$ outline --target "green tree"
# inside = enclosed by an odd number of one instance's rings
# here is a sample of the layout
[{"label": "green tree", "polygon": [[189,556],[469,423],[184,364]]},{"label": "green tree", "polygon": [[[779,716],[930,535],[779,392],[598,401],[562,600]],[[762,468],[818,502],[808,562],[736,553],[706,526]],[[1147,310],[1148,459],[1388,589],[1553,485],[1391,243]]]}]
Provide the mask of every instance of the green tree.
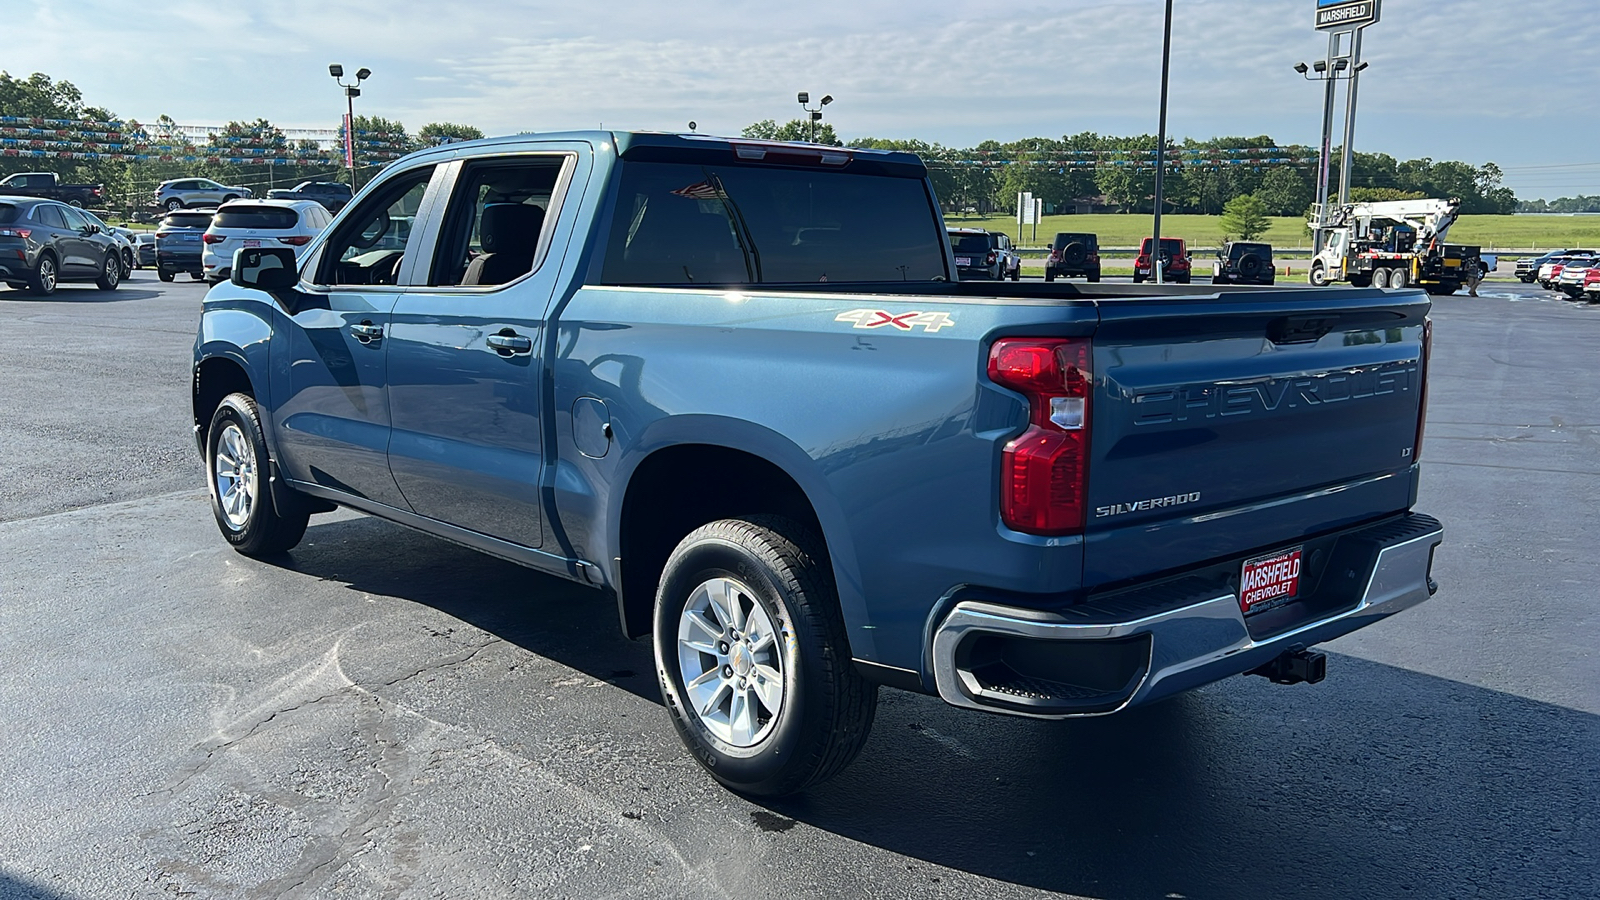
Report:
[{"label": "green tree", "polygon": [[1281,216],[1295,216],[1300,214],[1312,204],[1313,187],[1293,168],[1286,166],[1274,166],[1262,179],[1261,187],[1254,194],[1261,201],[1268,215]]},{"label": "green tree", "polygon": [[1265,204],[1253,194],[1244,194],[1231,199],[1225,206],[1220,222],[1226,240],[1253,240],[1266,232],[1270,225],[1266,212]]},{"label": "green tree", "polygon": [[[774,120],[768,119],[749,125],[742,130],[741,135],[747,138],[765,140],[794,141],[807,141],[811,134],[811,123],[801,119],[794,119],[781,125],[777,124]],[[843,146],[843,142],[839,140],[831,124],[824,122],[817,125],[815,129],[815,143],[836,146]]]},{"label": "green tree", "polygon": [[424,146],[432,146],[451,141],[461,141],[482,139],[486,136],[483,131],[474,126],[447,122],[436,122],[425,125],[417,134],[417,140]]}]

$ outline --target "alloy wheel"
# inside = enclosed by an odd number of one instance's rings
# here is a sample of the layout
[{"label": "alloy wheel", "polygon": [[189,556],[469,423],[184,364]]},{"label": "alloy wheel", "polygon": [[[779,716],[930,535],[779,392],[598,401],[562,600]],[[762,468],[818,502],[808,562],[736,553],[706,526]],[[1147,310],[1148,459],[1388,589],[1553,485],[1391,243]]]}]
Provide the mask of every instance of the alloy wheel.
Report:
[{"label": "alloy wheel", "polygon": [[257,465],[254,449],[237,423],[229,422],[218,437],[214,454],[214,472],[218,502],[229,526],[235,530],[243,529],[249,520],[255,504],[259,488]]},{"label": "alloy wheel", "polygon": [[693,590],[681,615],[678,630],[678,665],[686,692],[686,705],[710,732],[725,743],[741,748],[755,746],[771,732],[779,717],[785,697],[784,644],[788,637],[775,628],[771,617],[749,588],[732,578],[718,577],[705,581]]}]

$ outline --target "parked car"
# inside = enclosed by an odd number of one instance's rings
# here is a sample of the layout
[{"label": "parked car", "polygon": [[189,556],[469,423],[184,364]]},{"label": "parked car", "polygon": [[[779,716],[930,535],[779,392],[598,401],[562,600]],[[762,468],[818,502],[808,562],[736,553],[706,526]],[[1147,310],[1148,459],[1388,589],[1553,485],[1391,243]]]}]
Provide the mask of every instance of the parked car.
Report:
[{"label": "parked car", "polygon": [[229,277],[235,249],[266,246],[288,246],[301,250],[330,223],[332,214],[312,200],[267,200],[232,201],[219,207],[202,237],[202,263],[205,280],[213,284]]},{"label": "parked car", "polygon": [[1225,243],[1218,251],[1218,259],[1213,265],[1212,284],[1242,284],[1271,285],[1275,283],[1275,268],[1272,245],[1259,242],[1231,241]]},{"label": "parked car", "polygon": [[[223,540],[243,555],[285,554],[304,537],[310,515],[344,505],[582,584],[617,612],[626,635],[651,638],[665,715],[709,776],[747,795],[791,794],[839,773],[867,741],[881,684],[934,695],[959,708],[1050,719],[1112,714],[1246,671],[1286,684],[1321,681],[1329,658],[1310,648],[1428,600],[1441,523],[1416,512],[1432,300],[1421,290],[1343,291],[1083,285],[1051,297],[1010,286],[961,283],[924,162],[909,153],[687,135],[591,132],[519,136],[422,150],[392,164],[306,248],[240,249],[231,278],[204,297],[186,389],[214,517]],[[380,249],[396,222],[414,218],[404,250]],[[399,585],[415,560],[386,560]]]},{"label": "parked car", "polygon": [[1056,233],[1051,243],[1044,274],[1046,282],[1053,281],[1058,277],[1083,276],[1090,282],[1100,282],[1101,268],[1097,233]]},{"label": "parked car", "polygon": [[1014,252],[1009,236],[1003,233],[967,228],[948,228],[948,235],[955,258],[959,279],[988,278],[994,280],[1009,278],[1017,281],[1020,277],[1020,256]]},{"label": "parked car", "polygon": [[71,184],[61,182],[58,173],[40,173],[17,173],[0,180],[0,195],[27,196],[56,200],[77,207],[99,207],[105,194],[101,184]]},{"label": "parked car", "polygon": [[1583,290],[1585,299],[1591,303],[1600,303],[1600,266],[1590,268],[1584,279]]},{"label": "parked car", "polygon": [[303,182],[292,189],[275,189],[268,192],[269,199],[290,200],[309,200],[317,202],[330,211],[338,211],[351,200],[353,193],[350,185],[340,182],[309,181]]},{"label": "parked car", "polygon": [[51,296],[62,282],[94,281],[102,290],[116,290],[122,279],[122,263],[117,242],[81,210],[57,201],[19,196],[0,195],[0,280],[14,288],[25,289],[39,296]]},{"label": "parked car", "polygon": [[[1163,264],[1163,280],[1172,283],[1187,284],[1191,282],[1192,274],[1192,260],[1187,252],[1185,239],[1162,237],[1161,242],[1161,257]],[[1151,251],[1154,238],[1144,238],[1141,243],[1135,265],[1133,280],[1135,284],[1153,279]]]},{"label": "parked car", "polygon": [[180,209],[204,207],[215,207],[232,200],[253,198],[253,192],[248,187],[223,185],[210,179],[200,178],[168,180],[160,184],[155,193],[155,205],[169,212]]},{"label": "parked car", "polygon": [[135,233],[134,242],[134,247],[136,255],[136,267],[154,267],[156,263],[156,250],[157,242],[156,233],[152,231],[140,231]]},{"label": "parked car", "polygon": [[119,258],[122,264],[121,278],[126,279],[137,264],[132,237],[134,233],[129,229],[115,227],[106,223],[96,215],[88,210],[84,210],[83,214],[91,223],[96,225],[114,240],[118,248]]},{"label": "parked car", "polygon": [[1540,266],[1536,279],[1540,286],[1548,290],[1556,290],[1559,278],[1567,265],[1578,263],[1585,263],[1593,259],[1595,255],[1586,251],[1578,254],[1566,254],[1552,258]]},{"label": "parked car", "polygon": [[193,280],[203,280],[203,237],[216,211],[211,209],[170,211],[162,220],[156,232],[156,265],[158,277],[162,282],[171,282],[179,272],[187,272]]},{"label": "parked car", "polygon": [[1567,249],[1563,250],[1553,250],[1534,257],[1523,257],[1518,259],[1515,268],[1515,276],[1524,283],[1530,283],[1536,280],[1543,265],[1557,257],[1575,254],[1591,253],[1596,252],[1582,249]]},{"label": "parked car", "polygon": [[1586,275],[1600,264],[1600,257],[1590,256],[1586,257],[1574,257],[1564,265],[1559,273],[1553,280],[1554,289],[1572,299],[1579,299],[1583,295]]}]

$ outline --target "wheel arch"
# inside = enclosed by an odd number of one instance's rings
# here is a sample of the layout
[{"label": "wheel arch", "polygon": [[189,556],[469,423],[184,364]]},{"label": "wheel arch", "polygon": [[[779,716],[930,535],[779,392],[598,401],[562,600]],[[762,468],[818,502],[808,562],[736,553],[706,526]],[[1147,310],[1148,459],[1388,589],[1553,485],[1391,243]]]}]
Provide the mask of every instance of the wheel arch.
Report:
[{"label": "wheel arch", "polygon": [[192,386],[192,408],[194,428],[197,444],[204,453],[204,433],[215,411],[225,397],[236,392],[256,398],[256,388],[249,376],[247,365],[242,357],[225,352],[202,357],[194,366]]},{"label": "wheel arch", "polygon": [[620,626],[629,638],[649,633],[656,585],[669,553],[686,534],[705,523],[732,516],[765,513],[785,516],[816,532],[835,577],[841,609],[853,645],[859,638],[857,627],[865,619],[857,563],[843,513],[815,461],[787,438],[754,423],[703,416],[682,416],[657,422],[617,476],[622,489],[613,492],[608,513],[611,580],[616,592]]}]

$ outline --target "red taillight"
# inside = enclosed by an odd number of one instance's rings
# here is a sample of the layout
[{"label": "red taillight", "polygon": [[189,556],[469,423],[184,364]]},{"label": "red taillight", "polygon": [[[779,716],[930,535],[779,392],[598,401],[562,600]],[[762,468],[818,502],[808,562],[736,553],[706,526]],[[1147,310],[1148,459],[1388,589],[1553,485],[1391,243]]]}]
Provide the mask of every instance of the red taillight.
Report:
[{"label": "red taillight", "polygon": [[165,237],[169,237],[174,233],[169,231],[157,231],[154,236],[158,239]]},{"label": "red taillight", "polygon": [[1145,255],[1141,254],[1136,259],[1136,266],[1141,268],[1149,266],[1149,258]]},{"label": "red taillight", "polygon": [[1060,253],[1057,249],[1052,248],[1049,255],[1049,260],[1052,262],[1059,262],[1061,258]]},{"label": "red taillight", "polygon": [[1091,262],[1099,262],[1100,260],[1098,253],[1091,253],[1087,256],[1087,260]]},{"label": "red taillight", "polygon": [[986,264],[992,265],[996,262],[997,254],[995,251],[990,251],[986,257]]},{"label": "red taillight", "polygon": [[297,246],[302,246],[310,242],[312,236],[306,235],[292,235],[277,238],[282,243]]},{"label": "red taillight", "polygon": [[17,237],[25,240],[29,238],[31,234],[31,229],[23,228],[0,228],[0,236]]},{"label": "red taillight", "polygon": [[221,235],[209,233],[202,234],[202,242],[209,244],[214,244],[223,242],[226,238]]},{"label": "red taillight", "polygon": [[1086,338],[1004,338],[993,343],[987,373],[993,382],[1027,395],[1030,406],[1029,428],[1006,445],[1002,454],[1000,513],[1004,525],[1017,531],[1043,535],[1061,535],[1082,532],[1085,522],[1089,436],[1091,371],[1091,341]]},{"label": "red taillight", "polygon": [[1412,457],[1414,462],[1420,459],[1420,452],[1422,447],[1427,409],[1428,389],[1427,391],[1429,361],[1431,354],[1432,326],[1431,317],[1425,317],[1423,325],[1421,353],[1419,359],[1419,375],[1420,393],[1417,428]]}]

